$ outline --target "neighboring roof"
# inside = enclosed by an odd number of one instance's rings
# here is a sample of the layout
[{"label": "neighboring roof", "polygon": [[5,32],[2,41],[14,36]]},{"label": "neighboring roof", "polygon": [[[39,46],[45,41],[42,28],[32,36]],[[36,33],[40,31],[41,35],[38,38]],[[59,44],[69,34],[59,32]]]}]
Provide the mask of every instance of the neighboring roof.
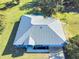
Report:
[{"label": "neighboring roof", "polygon": [[62,22],[61,24],[60,20],[56,20],[52,18],[48,17],[49,18],[45,18],[42,16],[28,15],[24,15],[26,16],[22,16],[21,19],[18,29],[17,33],[15,38],[14,45],[54,45],[52,46],[64,44],[66,41],[65,35],[62,27]]}]

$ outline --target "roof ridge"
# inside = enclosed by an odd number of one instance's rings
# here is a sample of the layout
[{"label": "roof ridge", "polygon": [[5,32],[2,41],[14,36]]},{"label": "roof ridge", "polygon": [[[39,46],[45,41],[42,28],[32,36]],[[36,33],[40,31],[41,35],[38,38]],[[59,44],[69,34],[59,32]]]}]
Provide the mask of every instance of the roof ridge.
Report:
[{"label": "roof ridge", "polygon": [[[23,36],[28,37],[29,36],[29,34],[28,35],[25,34],[30,33],[30,32],[32,28],[29,28],[29,30],[25,32],[18,40],[16,40],[16,42],[14,44],[17,42],[21,41],[22,38],[23,38]],[[22,40],[22,42],[20,44],[22,44],[25,41],[25,39]],[[25,35],[26,35],[26,36]]]},{"label": "roof ridge", "polygon": [[[57,31],[56,31],[49,26],[50,24],[48,25],[50,29],[52,29],[59,37],[62,38],[63,41],[63,38],[58,33]],[[65,34],[63,33],[64,35],[63,35],[65,40],[64,41],[66,41],[66,39],[65,39]],[[61,23],[60,24],[61,25]],[[56,21],[56,20],[55,20]],[[58,20],[57,21],[58,21]],[[60,22],[60,21],[59,21]],[[52,23],[51,24],[52,24]]]}]

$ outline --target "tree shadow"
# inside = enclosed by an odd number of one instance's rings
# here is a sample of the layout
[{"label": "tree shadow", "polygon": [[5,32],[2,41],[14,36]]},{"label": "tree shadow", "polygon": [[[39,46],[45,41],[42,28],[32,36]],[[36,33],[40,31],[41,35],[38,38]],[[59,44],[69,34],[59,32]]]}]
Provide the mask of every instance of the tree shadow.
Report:
[{"label": "tree shadow", "polygon": [[19,24],[19,22],[16,22],[13,29],[10,37],[6,46],[2,55],[3,56],[7,55],[12,54],[12,57],[15,57],[22,56],[25,51],[26,50],[21,48],[19,49],[18,47],[18,49],[14,46],[13,45],[13,44],[16,34]]},{"label": "tree shadow", "polygon": [[32,8],[36,5],[35,4],[34,2],[30,2],[26,4],[25,4],[19,8],[21,9],[19,10],[24,10]]},{"label": "tree shadow", "polygon": [[[35,4],[37,3],[33,1],[31,2],[30,2],[26,4],[22,5],[24,6],[19,7],[20,10],[29,10],[29,11],[24,14],[35,14],[33,15],[37,14],[35,15],[41,14],[43,13],[35,9],[38,5],[39,4]],[[30,10],[30,9],[31,9],[32,10]]]},{"label": "tree shadow", "polygon": [[14,1],[9,1],[11,2],[2,3],[2,5],[5,5],[1,8],[0,9],[0,10],[4,11],[2,10],[8,10],[6,9],[12,8],[18,5],[20,3],[15,4]]},{"label": "tree shadow", "polygon": [[6,46],[2,54],[2,56],[8,55],[11,54],[12,56],[11,57],[15,58],[16,57],[23,56],[24,53],[33,54],[46,54],[41,52],[40,53],[32,52],[26,52],[26,48],[18,48],[15,46],[13,44],[17,31],[18,30],[19,22],[16,22],[12,31],[9,39],[7,44],[6,45]]}]

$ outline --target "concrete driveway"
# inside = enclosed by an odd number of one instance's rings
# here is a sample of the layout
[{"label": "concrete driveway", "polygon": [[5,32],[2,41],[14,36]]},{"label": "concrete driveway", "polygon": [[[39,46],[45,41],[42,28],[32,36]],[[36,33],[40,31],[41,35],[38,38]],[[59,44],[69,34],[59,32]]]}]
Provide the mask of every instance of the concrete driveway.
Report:
[{"label": "concrete driveway", "polygon": [[65,59],[64,53],[62,48],[50,48],[49,59]]}]

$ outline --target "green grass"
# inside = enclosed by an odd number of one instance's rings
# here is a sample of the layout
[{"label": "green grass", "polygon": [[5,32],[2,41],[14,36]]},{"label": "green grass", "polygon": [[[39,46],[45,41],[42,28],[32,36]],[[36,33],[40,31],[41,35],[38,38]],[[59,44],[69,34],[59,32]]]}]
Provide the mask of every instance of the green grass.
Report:
[{"label": "green grass", "polygon": [[[2,54],[6,46],[12,31],[13,27],[16,22],[20,20],[20,16],[24,15],[27,11],[23,11],[19,10],[19,7],[28,2],[32,0],[21,0],[21,1],[20,5],[18,5],[10,9],[8,9],[4,11],[0,11],[0,15],[1,14],[5,16],[5,19],[2,19],[3,23],[5,27],[4,31],[3,32],[0,36],[0,59],[44,59],[48,58],[47,54],[29,54],[25,53],[23,56],[17,57],[16,58],[10,57],[13,55],[9,54],[11,55],[6,55],[2,56]],[[5,0],[0,0],[0,4],[5,3],[10,1],[12,0],[7,0],[3,1]],[[32,57],[32,55],[33,55],[33,56]]]},{"label": "green grass", "polygon": [[54,16],[55,18],[60,19],[64,22],[66,23],[65,27],[68,34],[68,37],[72,37],[78,34],[79,34],[79,14],[77,13],[73,13],[69,12],[71,13],[58,13],[55,15]]},{"label": "green grass", "polygon": [[5,4],[0,4],[0,8],[4,8],[5,6]]}]

